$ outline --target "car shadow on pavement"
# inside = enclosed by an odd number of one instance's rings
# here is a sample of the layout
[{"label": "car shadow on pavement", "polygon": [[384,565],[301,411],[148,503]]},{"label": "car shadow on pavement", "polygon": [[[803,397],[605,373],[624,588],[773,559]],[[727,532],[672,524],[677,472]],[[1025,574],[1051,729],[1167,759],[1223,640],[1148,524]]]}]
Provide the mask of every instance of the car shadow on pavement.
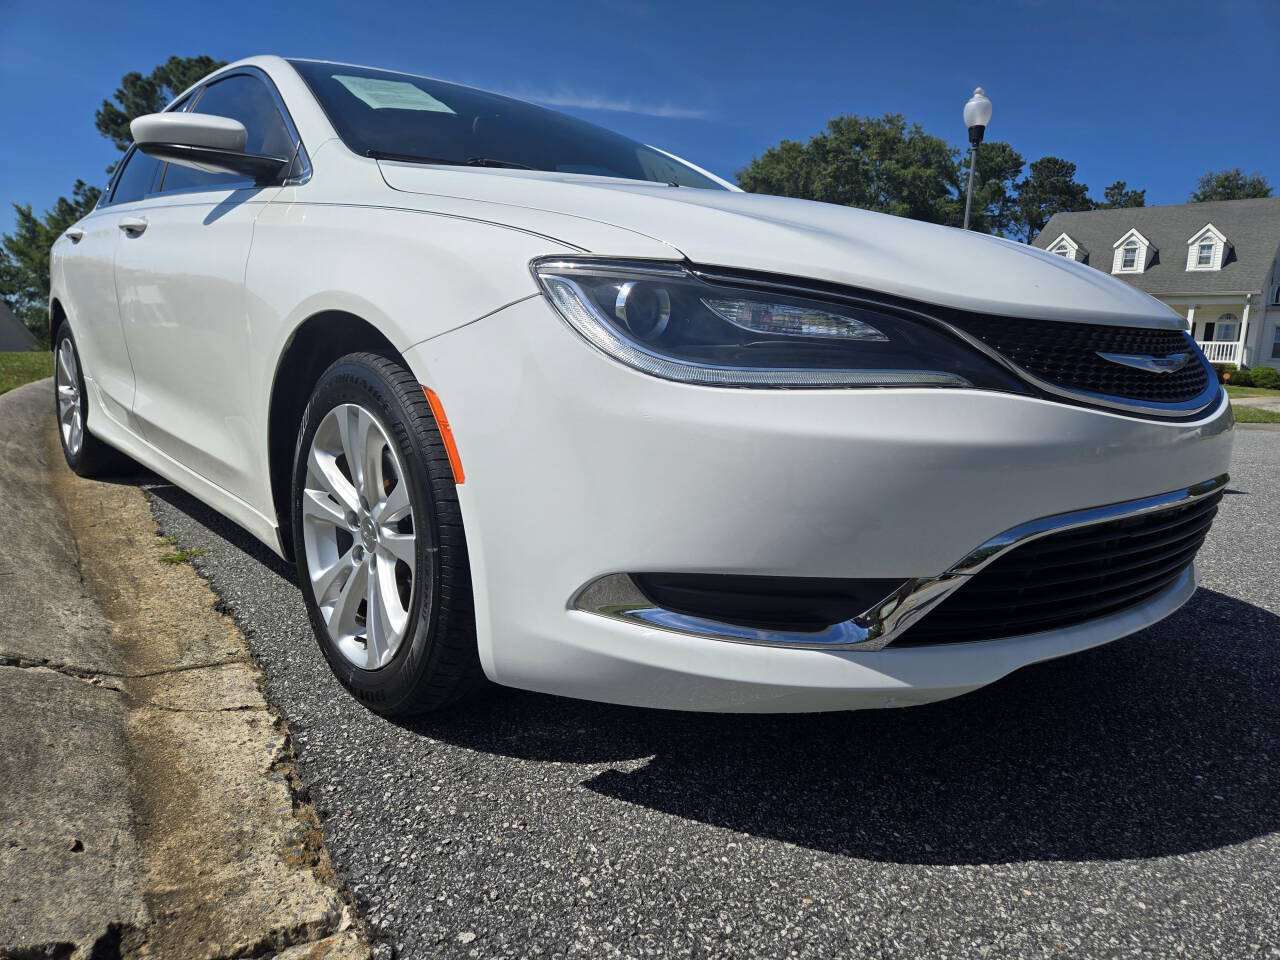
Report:
[{"label": "car shadow on pavement", "polygon": [[603,763],[650,758],[593,774],[582,786],[604,795],[671,815],[831,853],[889,862],[945,865],[1037,860],[1110,860],[1179,854],[1237,843],[1280,829],[1280,617],[1229,596],[1202,589],[1182,611],[1158,626],[1097,650],[1026,668],[983,690],[947,702],[908,709],[820,715],[738,716],[643,711],[498,690],[460,717],[419,719],[412,727],[429,736],[475,749],[540,761]]},{"label": "car shadow on pavement", "polygon": [[[829,853],[895,863],[951,865],[1036,860],[1110,860],[1176,855],[1242,842],[1280,829],[1280,618],[1258,606],[1203,588],[1181,611],[1155,627],[1098,649],[1022,669],[985,689],[939,704],[905,709],[810,715],[726,715],[668,712],[590,703],[494,687],[474,702],[398,724],[405,732],[495,756],[584,767],[583,789],[651,811]],[[293,569],[249,535],[172,486],[157,484],[149,489],[288,581]]]},{"label": "car shadow on pavement", "polygon": [[283,559],[255,537],[224,516],[169,482],[152,474],[144,473],[134,477],[120,477],[117,482],[131,483],[143,489],[149,494],[162,500],[220,536],[243,553],[260,563],[274,574],[290,583],[296,583],[295,565]]}]

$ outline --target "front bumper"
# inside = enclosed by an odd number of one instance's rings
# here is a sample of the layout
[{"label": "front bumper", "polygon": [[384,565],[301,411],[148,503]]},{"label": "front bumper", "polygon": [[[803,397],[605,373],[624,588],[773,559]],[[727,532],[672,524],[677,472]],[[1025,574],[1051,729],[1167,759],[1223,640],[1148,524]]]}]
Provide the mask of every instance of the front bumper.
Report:
[{"label": "front bumper", "polygon": [[996,534],[1040,518],[1159,495],[1227,472],[1232,420],[1225,396],[1206,417],[1191,423],[1157,422],[1031,398],[983,391],[920,389],[775,391],[687,386],[648,377],[608,360],[577,337],[538,296],[412,349],[407,358],[420,380],[441,395],[468,475],[460,494],[472,564],[481,659],[489,676],[499,683],[582,698],[678,709],[787,711],[892,706],[941,699],[981,686],[1020,666],[1115,639],[1168,615],[1194,592],[1193,571],[1138,608],[1068,629],[989,642],[872,651],[780,649],[723,642],[570,609],[583,587],[611,573],[652,570],[813,577],[920,579],[938,577]]}]

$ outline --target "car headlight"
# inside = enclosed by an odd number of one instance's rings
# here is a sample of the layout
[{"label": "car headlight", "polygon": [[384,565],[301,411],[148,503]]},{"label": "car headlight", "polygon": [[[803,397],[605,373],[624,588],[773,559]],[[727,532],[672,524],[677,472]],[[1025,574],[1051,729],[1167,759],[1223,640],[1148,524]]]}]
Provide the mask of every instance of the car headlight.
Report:
[{"label": "car headlight", "polygon": [[633,368],[667,379],[705,385],[800,387],[867,386],[1011,387],[1008,374],[962,341],[924,319],[890,307],[804,297],[782,290],[709,281],[680,265],[639,262],[544,258],[531,265],[550,303],[574,330],[607,355]]}]

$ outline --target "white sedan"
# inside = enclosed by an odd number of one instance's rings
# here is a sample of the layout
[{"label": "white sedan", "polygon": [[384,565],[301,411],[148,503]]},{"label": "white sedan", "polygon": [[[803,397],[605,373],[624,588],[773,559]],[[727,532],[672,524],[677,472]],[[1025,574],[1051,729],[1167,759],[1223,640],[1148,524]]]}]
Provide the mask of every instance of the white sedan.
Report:
[{"label": "white sedan", "polygon": [[1117,639],[1172,614],[1196,589],[1193,562],[1225,487],[1233,416],[1211,368],[1174,312],[1102,272],[1002,239],[819,203],[748,194],[665,152],[531,104],[423,77],[336,63],[257,57],[218,70],[158,114],[133,121],[134,141],[98,206],[53,245],[50,314],[59,422],[67,463],[84,476],[113,469],[124,452],[232,519],[295,563],[319,646],[344,687],[374,710],[397,715],[447,706],[488,680],[532,690],[626,704],[718,711],[801,711],[910,705],[962,694],[1024,665]]}]

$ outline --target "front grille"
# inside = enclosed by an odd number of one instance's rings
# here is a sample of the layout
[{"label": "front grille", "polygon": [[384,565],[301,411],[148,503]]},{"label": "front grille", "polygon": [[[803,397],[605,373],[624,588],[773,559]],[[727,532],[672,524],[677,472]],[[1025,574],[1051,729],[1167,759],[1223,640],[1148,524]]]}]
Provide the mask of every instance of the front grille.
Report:
[{"label": "front grille", "polygon": [[1198,352],[1192,339],[1178,330],[1122,327],[985,316],[954,316],[952,323],[1036,377],[1061,388],[1156,404],[1178,404],[1196,399],[1209,387],[1209,373],[1197,357],[1179,371],[1164,373],[1144,371],[1102,359],[1098,352],[1164,357],[1178,352]]},{"label": "front grille", "polygon": [[893,642],[895,647],[992,639],[1066,627],[1112,614],[1147,601],[1176,580],[1190,564],[1207,535],[1223,493],[1219,491],[1183,506],[1052,534],[1015,548],[988,565]]}]

